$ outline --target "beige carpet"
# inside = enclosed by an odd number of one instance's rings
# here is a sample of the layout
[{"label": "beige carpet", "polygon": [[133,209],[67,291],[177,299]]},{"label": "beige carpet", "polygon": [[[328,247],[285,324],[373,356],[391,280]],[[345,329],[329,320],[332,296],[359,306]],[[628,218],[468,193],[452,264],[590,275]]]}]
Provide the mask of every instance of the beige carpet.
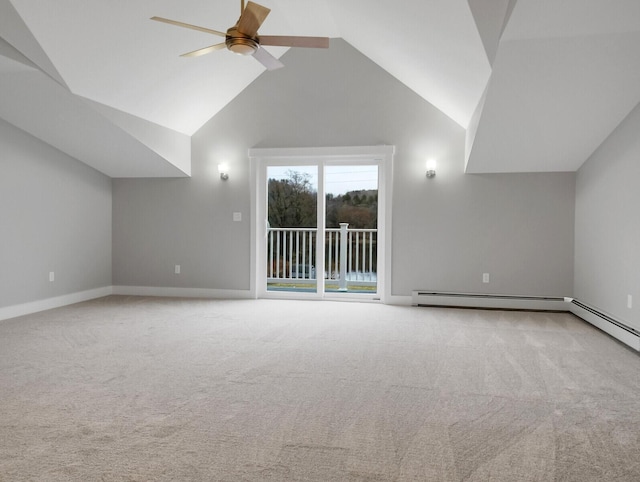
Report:
[{"label": "beige carpet", "polygon": [[420,308],[332,302],[224,301],[110,297],[0,323],[0,481],[162,481],[166,480],[259,481],[640,481],[640,356],[570,314],[533,313]]}]

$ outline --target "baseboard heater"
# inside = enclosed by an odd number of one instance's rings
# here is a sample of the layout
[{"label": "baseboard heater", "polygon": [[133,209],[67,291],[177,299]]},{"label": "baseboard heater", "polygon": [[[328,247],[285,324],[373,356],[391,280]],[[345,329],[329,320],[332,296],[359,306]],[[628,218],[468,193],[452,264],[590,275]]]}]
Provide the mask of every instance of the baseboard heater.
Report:
[{"label": "baseboard heater", "polygon": [[629,346],[640,352],[640,331],[625,324],[604,313],[577,300],[571,299],[569,304],[569,311],[591,324]]},{"label": "baseboard heater", "polygon": [[526,296],[460,293],[427,291],[412,291],[412,306],[429,306],[517,310],[538,311],[568,311],[617,339],[632,348],[640,352],[640,330],[631,327],[609,315],[572,298]]},{"label": "baseboard heater", "polygon": [[412,304],[415,306],[439,306],[500,309],[544,311],[567,311],[566,302],[565,298],[561,297],[546,297],[528,296],[485,294],[424,291],[417,290],[412,292]]}]

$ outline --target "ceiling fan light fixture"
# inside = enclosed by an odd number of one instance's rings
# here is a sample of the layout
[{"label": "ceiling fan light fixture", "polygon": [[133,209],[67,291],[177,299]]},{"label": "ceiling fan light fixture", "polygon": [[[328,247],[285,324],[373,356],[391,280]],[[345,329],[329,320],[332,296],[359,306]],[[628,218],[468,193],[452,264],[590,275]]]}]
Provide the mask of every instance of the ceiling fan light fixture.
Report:
[{"label": "ceiling fan light fixture", "polygon": [[229,46],[229,51],[230,50],[234,53],[241,55],[251,55],[257,50],[257,46],[249,45],[242,43],[234,43]]},{"label": "ceiling fan light fixture", "polygon": [[241,55],[251,55],[258,49],[259,45],[257,41],[252,38],[246,36],[234,35],[237,32],[232,32],[232,35],[228,34],[226,37],[225,42],[228,49],[234,53]]}]

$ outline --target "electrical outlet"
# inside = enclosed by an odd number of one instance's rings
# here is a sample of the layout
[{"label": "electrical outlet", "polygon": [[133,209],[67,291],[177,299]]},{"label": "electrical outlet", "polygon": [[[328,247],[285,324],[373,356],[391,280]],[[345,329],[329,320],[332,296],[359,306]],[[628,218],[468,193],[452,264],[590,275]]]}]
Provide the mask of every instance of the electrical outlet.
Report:
[{"label": "electrical outlet", "polygon": [[52,270],[52,272],[49,272],[49,280],[50,282],[54,282],[55,280],[55,274]]},{"label": "electrical outlet", "polygon": [[240,212],[234,212],[233,215],[233,221],[236,222],[241,222],[242,220],[242,213]]},{"label": "electrical outlet", "polygon": [[627,306],[630,310],[631,309],[633,305],[633,301],[632,296],[630,293],[627,298]]},{"label": "electrical outlet", "polygon": [[483,273],[483,275],[482,279],[483,283],[489,283],[490,281],[490,274],[488,273]]},{"label": "electrical outlet", "polygon": [[181,266],[179,265],[175,265],[175,274],[180,274],[181,272]]}]

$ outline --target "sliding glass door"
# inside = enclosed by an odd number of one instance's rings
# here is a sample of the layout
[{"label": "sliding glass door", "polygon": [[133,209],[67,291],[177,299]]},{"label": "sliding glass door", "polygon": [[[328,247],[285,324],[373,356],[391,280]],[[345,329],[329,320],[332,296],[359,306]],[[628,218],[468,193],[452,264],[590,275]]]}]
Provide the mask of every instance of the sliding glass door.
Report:
[{"label": "sliding glass door", "polygon": [[385,209],[384,156],[360,155],[297,155],[300,150],[258,150],[253,163],[256,188],[256,238],[255,272],[256,294],[260,297],[296,298],[335,298],[380,299],[385,261]]}]

